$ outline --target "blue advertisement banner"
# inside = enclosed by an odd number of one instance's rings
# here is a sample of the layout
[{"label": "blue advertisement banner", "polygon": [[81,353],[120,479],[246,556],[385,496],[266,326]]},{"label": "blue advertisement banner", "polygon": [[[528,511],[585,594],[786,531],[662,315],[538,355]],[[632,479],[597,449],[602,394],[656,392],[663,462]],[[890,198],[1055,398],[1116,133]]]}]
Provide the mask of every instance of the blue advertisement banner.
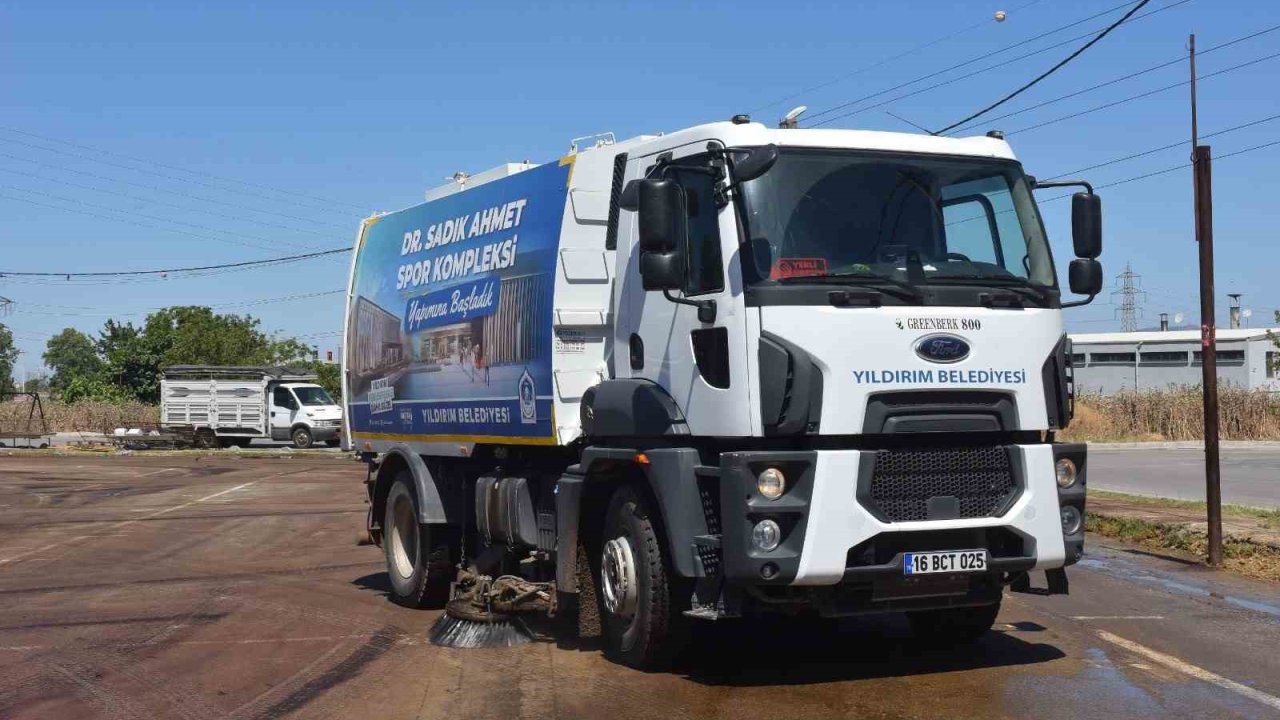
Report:
[{"label": "blue advertisement banner", "polygon": [[349,423],[353,434],[500,439],[554,442],[551,363],[554,279],[571,162],[551,163],[378,218],[366,228],[356,261],[346,343]]},{"label": "blue advertisement banner", "polygon": [[404,332],[410,334],[437,327],[455,324],[472,319],[486,316],[496,311],[500,290],[500,278],[492,277],[467,283],[456,288],[437,291],[409,299],[404,316]]}]

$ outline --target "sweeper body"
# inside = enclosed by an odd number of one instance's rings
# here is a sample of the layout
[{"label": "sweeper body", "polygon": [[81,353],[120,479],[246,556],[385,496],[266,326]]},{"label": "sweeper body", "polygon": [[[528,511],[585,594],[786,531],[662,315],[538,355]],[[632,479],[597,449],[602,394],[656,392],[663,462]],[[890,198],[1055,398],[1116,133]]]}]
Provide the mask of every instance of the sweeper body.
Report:
[{"label": "sweeper body", "polygon": [[[1072,417],[1071,354],[1062,319],[1063,294],[1033,193],[1037,186],[998,135],[962,139],[866,131],[774,129],[741,118],[617,143],[608,135],[545,165],[511,164],[430,191],[424,204],[367,219],[359,230],[347,308],[344,377],[349,443],[368,463],[369,533],[385,550],[393,600],[412,606],[449,603],[437,640],[460,645],[506,644],[523,638],[523,617],[548,614],[601,634],[606,652],[628,665],[649,666],[666,656],[690,622],[795,612],[828,616],[905,611],[920,634],[948,642],[976,637],[992,625],[1005,587],[1025,589],[1043,573],[1050,593],[1067,592],[1065,568],[1082,555],[1086,447],[1053,439]],[[1100,288],[1100,200],[1088,189],[1073,196],[1072,292],[1091,298]]]}]

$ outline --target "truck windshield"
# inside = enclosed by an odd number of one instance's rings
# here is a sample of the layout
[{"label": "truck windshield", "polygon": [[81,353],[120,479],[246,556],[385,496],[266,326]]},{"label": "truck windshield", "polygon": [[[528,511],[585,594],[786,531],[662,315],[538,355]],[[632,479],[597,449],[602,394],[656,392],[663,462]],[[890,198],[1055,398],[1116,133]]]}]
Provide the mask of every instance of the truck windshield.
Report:
[{"label": "truck windshield", "polygon": [[981,158],[832,150],[783,148],[775,166],[762,177],[742,184],[748,243],[744,273],[757,282],[795,278],[878,276],[934,284],[989,282],[993,284],[1025,284],[1056,288],[1056,278],[1042,226],[1026,180],[1017,162]]},{"label": "truck windshield", "polygon": [[323,388],[316,386],[293,387],[293,391],[301,404],[308,406],[331,405],[336,404],[331,397]]}]

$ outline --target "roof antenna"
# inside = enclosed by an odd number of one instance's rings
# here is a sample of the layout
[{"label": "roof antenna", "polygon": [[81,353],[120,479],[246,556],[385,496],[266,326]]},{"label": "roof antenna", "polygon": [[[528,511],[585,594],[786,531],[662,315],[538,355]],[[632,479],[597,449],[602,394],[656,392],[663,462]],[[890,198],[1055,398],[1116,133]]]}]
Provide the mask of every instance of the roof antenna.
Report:
[{"label": "roof antenna", "polygon": [[807,106],[801,105],[788,112],[779,123],[779,128],[786,129],[794,129],[798,127],[798,119],[800,115],[807,111]]}]

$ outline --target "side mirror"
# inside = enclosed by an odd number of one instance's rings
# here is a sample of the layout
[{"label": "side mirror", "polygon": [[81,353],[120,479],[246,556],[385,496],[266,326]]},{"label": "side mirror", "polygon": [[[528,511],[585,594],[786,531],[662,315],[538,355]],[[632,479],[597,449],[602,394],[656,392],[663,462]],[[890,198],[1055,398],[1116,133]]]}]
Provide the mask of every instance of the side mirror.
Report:
[{"label": "side mirror", "polygon": [[743,160],[734,164],[734,179],[736,183],[746,182],[760,177],[767,173],[778,160],[779,152],[775,143],[753,149]]},{"label": "side mirror", "polygon": [[643,252],[639,259],[639,270],[642,282],[642,286],[645,291],[664,290],[662,291],[675,290],[682,288],[685,272],[683,255],[675,250],[665,252]]},{"label": "side mirror", "polygon": [[680,187],[674,180],[649,178],[639,182],[638,190],[638,236],[641,253],[666,253],[676,249],[678,242],[679,230],[682,226]]},{"label": "side mirror", "polygon": [[1094,259],[1076,259],[1070,263],[1068,271],[1069,286],[1073,293],[1091,297],[1097,295],[1103,288],[1102,265]]},{"label": "side mirror", "polygon": [[[1078,257],[1092,260],[1097,258],[1102,251],[1101,210],[1101,201],[1099,195],[1087,193],[1075,193],[1072,198],[1072,226],[1074,250]],[[1072,268],[1076,265],[1073,261]]]}]

